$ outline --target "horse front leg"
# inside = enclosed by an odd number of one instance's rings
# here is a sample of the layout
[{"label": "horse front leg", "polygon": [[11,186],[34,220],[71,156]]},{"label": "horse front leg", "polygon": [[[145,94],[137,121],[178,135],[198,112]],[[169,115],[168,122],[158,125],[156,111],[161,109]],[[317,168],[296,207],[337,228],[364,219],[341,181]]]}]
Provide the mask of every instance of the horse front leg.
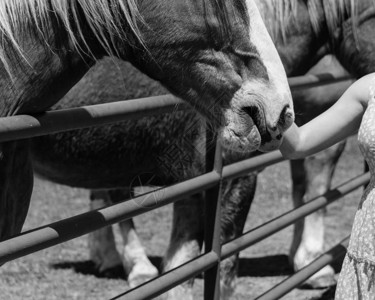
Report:
[{"label": "horse front leg", "polygon": [[[257,173],[252,173],[246,176],[223,182],[222,208],[221,231],[221,242],[224,243],[238,237],[243,233],[243,229],[245,225],[249,210],[255,194],[257,179]],[[238,268],[238,253],[222,261],[220,267],[220,273],[221,299],[227,300],[231,299],[235,291],[235,284]]]},{"label": "horse front leg", "polygon": [[153,265],[149,259],[143,246],[139,238],[135,229],[133,219],[125,221],[119,223],[120,230],[123,240],[123,245],[122,256],[124,267],[128,276],[127,278],[130,288],[133,288],[154,278],[159,275],[158,269]]},{"label": "horse front leg", "polygon": [[[152,264],[148,258],[145,250],[136,232],[132,219],[124,221],[118,223],[123,241],[122,255],[120,256],[117,250],[112,226],[108,226],[92,233],[89,236],[90,251],[92,259],[98,267],[101,273],[106,273],[110,276],[112,271],[116,271],[117,267],[123,265],[127,277],[128,283],[131,288],[135,287],[157,276],[159,272],[156,267]],[[93,210],[108,205],[120,202],[128,198],[130,194],[128,189],[118,189],[116,190],[103,190],[91,192],[91,206]]]},{"label": "horse front leg", "polygon": [[[202,194],[197,194],[183,200],[178,201],[174,203],[172,230],[170,241],[163,263],[164,267],[163,270],[168,271],[175,268],[188,261],[195,258],[200,254],[204,236],[203,219],[203,208],[204,206]],[[189,280],[167,292],[166,298],[172,300],[193,300],[193,291],[192,291],[194,279],[189,279]]]},{"label": "horse front leg", "polygon": [[[293,185],[293,196],[294,206],[298,207],[315,197],[323,194],[330,189],[333,175],[336,164],[345,147],[345,142],[342,142],[304,160],[299,160],[291,161],[291,166]],[[290,262],[293,266],[296,272],[324,253],[324,220],[326,209],[322,209],[297,222],[294,227],[294,234],[289,259]],[[330,266],[326,266],[311,277],[304,285],[313,288],[320,288],[330,286],[335,283],[334,274],[334,269]]]},{"label": "horse front leg", "polygon": [[29,144],[27,140],[20,140],[22,141],[6,142],[0,144],[0,229],[0,241],[20,233],[28,212],[33,186],[33,173],[29,150]]},{"label": "horse front leg", "polygon": [[[105,276],[111,277],[119,266],[122,266],[122,262],[119,254],[116,248],[115,238],[113,233],[112,226],[107,226],[93,232],[89,233],[88,238],[88,242],[90,254],[90,258],[94,263],[99,273]],[[112,202],[108,190],[90,190],[90,206],[91,210],[98,209],[102,208],[113,203]]]}]

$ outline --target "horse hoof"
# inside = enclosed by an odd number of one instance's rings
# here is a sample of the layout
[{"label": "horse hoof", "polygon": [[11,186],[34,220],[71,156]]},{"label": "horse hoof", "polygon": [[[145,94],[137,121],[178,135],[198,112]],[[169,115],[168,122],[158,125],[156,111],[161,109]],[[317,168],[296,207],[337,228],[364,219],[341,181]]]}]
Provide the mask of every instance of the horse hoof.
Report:
[{"label": "horse hoof", "polygon": [[301,285],[300,288],[305,289],[323,289],[328,288],[333,286],[337,283],[335,278],[334,275],[334,270],[329,266],[326,267],[315,274]]},{"label": "horse hoof", "polygon": [[135,264],[128,276],[128,283],[130,288],[133,288],[158,276],[159,274],[157,268],[152,265],[148,264],[144,264],[140,263],[142,264]]}]

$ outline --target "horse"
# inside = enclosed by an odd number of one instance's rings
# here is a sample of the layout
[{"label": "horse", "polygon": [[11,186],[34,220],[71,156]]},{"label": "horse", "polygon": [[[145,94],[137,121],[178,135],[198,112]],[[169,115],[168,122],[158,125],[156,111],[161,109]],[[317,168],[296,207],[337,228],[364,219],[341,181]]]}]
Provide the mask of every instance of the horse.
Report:
[{"label": "horse", "polygon": [[[302,75],[318,60],[324,55],[331,53],[335,54],[342,64],[355,76],[360,76],[369,72],[374,68],[369,54],[373,51],[371,35],[372,9],[372,3],[368,1],[359,3],[342,1],[326,2],[314,0],[306,1],[269,1],[258,2],[264,19],[273,37],[284,64],[288,75]],[[325,152],[325,156],[297,161],[291,163],[294,183],[293,199],[296,206],[315,195],[322,193],[329,188],[334,165],[343,149],[343,144]],[[224,218],[223,240],[235,237],[242,229],[250,203],[254,189],[248,188],[254,186],[255,182],[254,175],[249,175],[248,179],[243,178],[231,183],[232,188],[225,189],[224,211],[229,210],[232,214],[226,214]],[[291,250],[290,259],[296,270],[304,266],[323,251],[323,241],[322,212],[306,219],[307,223],[300,222],[296,228]],[[199,225],[194,218],[183,222],[180,213],[186,213],[187,208],[192,209],[192,205],[180,204],[181,208],[175,208],[175,223],[185,227],[192,230],[183,237],[190,246],[190,258],[199,253],[201,233],[198,229]],[[183,232],[176,229],[172,234],[172,239],[179,246],[167,251],[167,257],[174,259],[179,248],[184,248],[184,243],[177,241],[178,234]],[[329,266],[317,275],[330,276],[331,280],[323,279],[311,284],[315,286],[323,284],[332,283],[333,271]],[[229,273],[233,274],[236,266],[235,260],[228,259],[223,264],[224,274]],[[350,82],[346,82],[338,86],[332,98],[336,99]],[[299,122],[303,122],[315,115],[317,111],[309,109],[310,114],[304,113],[301,117]],[[297,101],[296,106],[300,105],[300,111],[304,112],[304,107],[310,103]],[[231,194],[242,196],[235,201],[227,201]],[[346,74],[345,69],[336,66],[338,74]],[[233,275],[229,275],[226,285],[231,287]],[[326,108],[330,101],[319,104],[319,109]],[[321,180],[314,180],[316,170]],[[305,181],[309,181],[312,185],[306,188]],[[320,93],[326,96],[326,91],[321,89]],[[311,220],[317,220],[311,227]],[[315,162],[315,167],[307,167]],[[174,262],[166,265],[178,265]],[[309,107],[317,108],[318,104]],[[316,234],[306,235],[307,232]],[[350,26],[352,21],[355,26]],[[323,163],[327,165],[322,168]],[[319,232],[315,230],[321,228]]]},{"label": "horse", "polygon": [[[172,93],[190,104],[198,115],[206,119],[217,133],[221,144],[226,148],[244,153],[258,149],[265,150],[275,149],[280,145],[283,133],[294,121],[293,105],[284,69],[253,0],[229,1],[222,2],[214,0],[190,1],[101,0],[97,1],[75,0],[48,1],[44,0],[22,1],[6,0],[0,2],[0,31],[2,42],[0,49],[0,84],[1,90],[0,117],[43,112],[61,99],[99,59],[107,55],[128,61],[150,77],[160,82]],[[4,141],[0,146],[0,173],[1,208],[0,240],[6,239],[20,232],[27,213],[32,189],[33,174],[28,140]]]},{"label": "horse", "polygon": [[[0,31],[2,42],[0,49],[0,84],[1,90],[0,117],[43,112],[57,102],[90,68],[97,60],[106,55],[129,61],[152,78],[163,83],[171,92],[183,99],[208,120],[216,131],[223,146],[245,152],[256,149],[276,149],[281,141],[282,134],[294,119],[291,97],[282,65],[257,9],[253,1],[228,1],[224,3],[212,0],[202,1],[136,1],[132,0],[66,1],[48,1],[44,0],[24,1],[5,0],[0,2]],[[32,168],[26,140],[1,143],[0,149],[0,186],[2,207],[1,211],[0,240],[19,233],[26,215],[32,187]],[[214,106],[215,114],[211,113]]]}]

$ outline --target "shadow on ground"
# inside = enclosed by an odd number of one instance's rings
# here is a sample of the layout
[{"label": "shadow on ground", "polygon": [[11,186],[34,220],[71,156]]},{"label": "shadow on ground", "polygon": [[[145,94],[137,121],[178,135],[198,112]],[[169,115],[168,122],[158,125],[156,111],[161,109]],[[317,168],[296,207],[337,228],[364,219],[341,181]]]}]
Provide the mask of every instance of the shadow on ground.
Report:
[{"label": "shadow on ground", "polygon": [[325,291],[322,295],[311,299],[312,300],[334,300],[335,292],[336,288],[336,284],[335,286],[328,288],[327,291]]},{"label": "shadow on ground", "polygon": [[[285,276],[290,276],[294,274],[293,268],[289,265],[288,256],[286,255],[273,255],[275,256],[270,256],[251,258],[241,258],[239,265],[239,277],[262,277]],[[317,297],[310,299],[313,300],[333,300],[335,295],[336,285],[326,288],[323,294]],[[343,261],[343,257],[342,257],[331,264],[337,275],[341,270],[341,266]],[[305,289],[302,285],[300,288]]]},{"label": "shadow on ground", "polygon": [[[109,269],[102,273],[99,272],[95,265],[90,259],[86,261],[71,261],[56,263],[50,265],[52,269],[71,269],[78,273],[85,275],[92,275],[99,278],[116,279],[122,279],[126,280],[127,276],[122,266],[117,266],[113,268]],[[150,261],[158,268],[160,273],[162,262],[162,258],[157,256],[149,257]]]},{"label": "shadow on ground", "polygon": [[273,255],[275,256],[270,256],[251,258],[240,258],[239,266],[239,270],[238,277],[265,277],[276,276],[291,275],[293,274],[293,270],[289,264],[287,255]]},{"label": "shadow on ground", "polygon": [[[238,274],[239,277],[258,277],[289,276],[294,274],[293,270],[289,264],[287,255],[273,255],[275,256],[270,256],[250,258],[240,258]],[[95,265],[92,261],[69,261],[51,264],[51,268],[56,269],[71,269],[78,273],[85,275],[91,275],[99,278],[116,279],[121,279],[126,280],[127,277],[122,266],[118,266],[109,270],[104,273],[99,273]],[[312,300],[333,300],[335,292],[336,286],[332,286],[325,291],[321,296],[311,299]],[[162,257],[158,256],[148,257],[154,265],[161,271],[162,263]],[[341,259],[333,264],[332,265],[336,273],[340,272],[342,261]],[[202,278],[202,276],[198,274],[197,278]]]},{"label": "shadow on ground", "polygon": [[[239,277],[259,277],[282,276],[288,276],[294,274],[293,270],[289,263],[287,255],[275,255],[271,256],[248,258],[240,258],[239,265]],[[343,257],[342,257],[331,264],[336,273],[340,273]]]}]

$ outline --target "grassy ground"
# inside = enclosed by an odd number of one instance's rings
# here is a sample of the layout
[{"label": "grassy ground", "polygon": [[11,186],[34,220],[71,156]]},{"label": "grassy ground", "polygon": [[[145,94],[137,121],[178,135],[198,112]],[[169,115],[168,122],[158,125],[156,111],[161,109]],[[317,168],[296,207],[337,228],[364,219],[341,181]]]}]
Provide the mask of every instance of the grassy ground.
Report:
[{"label": "grassy ground", "polygon": [[[128,289],[123,273],[116,278],[100,278],[88,258],[86,247],[87,237],[85,236],[36,253],[9,263],[0,268],[0,299],[14,300],[25,299],[108,299]],[[287,257],[292,231],[290,227],[242,252],[237,289],[234,299],[238,300],[253,299],[292,273],[287,263]],[[24,229],[25,230],[83,212],[88,209],[88,191],[60,186],[37,179],[29,214]],[[289,169],[288,163],[283,163],[270,167],[261,173],[256,197],[246,225],[248,230],[292,208],[290,197],[290,180],[286,180]],[[136,218],[136,225],[151,257],[158,263],[165,250],[170,231],[171,207],[165,207]],[[348,234],[361,191],[357,191],[328,207],[327,220],[327,245],[332,246]],[[335,177],[334,184],[340,183],[362,171],[362,162],[356,144],[352,141],[341,159]],[[332,299],[333,290],[309,290],[295,289],[282,299]],[[202,280],[197,278],[195,288],[195,299],[202,299]]]}]

